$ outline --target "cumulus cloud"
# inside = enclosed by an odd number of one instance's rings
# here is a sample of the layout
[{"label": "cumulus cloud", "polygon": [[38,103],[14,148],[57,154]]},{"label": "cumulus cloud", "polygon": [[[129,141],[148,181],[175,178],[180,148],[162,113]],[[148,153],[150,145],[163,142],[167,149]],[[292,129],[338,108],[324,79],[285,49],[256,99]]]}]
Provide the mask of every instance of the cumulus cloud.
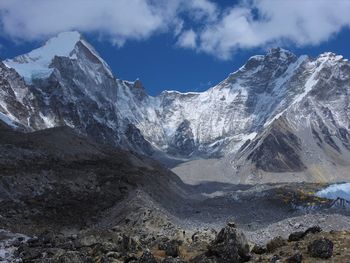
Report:
[{"label": "cumulus cloud", "polygon": [[82,32],[95,32],[107,37],[114,43],[121,47],[126,41],[133,40],[143,41],[158,33],[168,33],[174,36],[174,44],[179,47],[189,48],[216,56],[223,59],[230,59],[236,50],[267,46],[279,43],[292,43],[299,46],[310,45],[316,45],[327,40],[345,27],[350,27],[350,0],[305,0],[301,1],[289,0],[242,0],[233,6],[223,7],[211,0],[104,0],[95,1],[91,0],[62,0],[58,1],[44,0],[0,0],[0,29],[3,34],[17,40],[31,41],[46,38],[59,32],[71,30],[78,30]]},{"label": "cumulus cloud", "polygon": [[243,49],[255,47],[261,47],[269,44],[278,43],[285,41],[301,46],[308,45],[316,45],[328,39],[345,27],[350,27],[350,1],[342,0],[335,0],[331,1],[325,0],[305,0],[301,1],[289,0],[278,1],[276,0],[256,0],[252,1],[244,1],[239,5],[225,10],[217,20],[213,23],[208,24],[199,34],[200,39],[198,49],[208,53],[216,55],[224,59],[230,58],[233,52],[239,49]]},{"label": "cumulus cloud", "polygon": [[149,4],[147,1],[139,0],[120,0],[116,1],[106,0],[93,1],[77,0],[63,0],[57,1],[35,0],[1,0],[0,5],[2,30],[11,37],[20,39],[33,40],[45,37],[56,33],[75,29],[85,32],[101,32],[110,36],[116,43],[121,44],[128,39],[145,39],[159,30],[166,30],[173,15],[169,10],[162,8],[164,12],[159,12],[158,6]]},{"label": "cumulus cloud", "polygon": [[216,9],[216,5],[206,0],[196,0],[192,1],[182,0],[116,0],[100,0],[96,1],[92,0],[62,0],[56,1],[52,0],[0,0],[0,23],[3,33],[15,39],[24,40],[37,40],[63,31],[74,30],[78,30],[84,32],[98,32],[109,37],[116,44],[121,45],[128,40],[141,40],[146,39],[155,33],[174,31],[175,36],[181,32],[183,24],[181,14],[188,12],[192,13],[196,19],[213,17]]},{"label": "cumulus cloud", "polygon": [[192,30],[183,31],[179,37],[177,43],[177,45],[184,48],[188,48],[192,49],[196,48],[196,39],[197,37],[195,32],[191,29]]}]

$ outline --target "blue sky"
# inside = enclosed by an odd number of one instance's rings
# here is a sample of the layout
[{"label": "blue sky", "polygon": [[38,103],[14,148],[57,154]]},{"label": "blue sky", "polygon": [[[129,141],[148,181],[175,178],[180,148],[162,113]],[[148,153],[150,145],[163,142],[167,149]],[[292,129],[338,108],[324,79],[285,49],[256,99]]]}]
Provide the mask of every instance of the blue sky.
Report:
[{"label": "blue sky", "polygon": [[[228,74],[238,69],[252,55],[265,53],[267,49],[278,46],[288,49],[298,55],[305,54],[315,56],[326,51],[332,51],[350,59],[350,8],[349,1],[336,0],[337,4],[321,0],[307,0],[298,2],[287,0],[238,1],[182,0],[155,1],[137,0],[119,1],[100,0],[80,11],[81,0],[70,1],[66,0],[58,1],[63,5],[49,6],[47,1],[38,0],[23,8],[23,1],[13,0],[3,0],[0,4],[1,33],[0,38],[0,57],[10,58],[27,52],[39,46],[48,38],[62,31],[77,30],[83,33],[88,40],[108,63],[117,77],[129,80],[140,78],[150,95],[158,95],[162,90],[203,91],[223,80]],[[74,11],[62,12],[70,5]],[[64,17],[54,17],[63,12]],[[50,14],[51,9],[58,11]],[[77,3],[77,10],[73,9]]]}]

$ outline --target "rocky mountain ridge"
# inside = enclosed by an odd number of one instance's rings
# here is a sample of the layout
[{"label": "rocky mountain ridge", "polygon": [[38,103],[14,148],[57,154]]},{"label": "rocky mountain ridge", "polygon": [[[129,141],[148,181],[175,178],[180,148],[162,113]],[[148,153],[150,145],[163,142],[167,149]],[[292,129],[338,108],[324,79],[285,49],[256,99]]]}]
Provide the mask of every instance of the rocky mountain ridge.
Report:
[{"label": "rocky mountain ridge", "polygon": [[[298,57],[288,51],[279,48],[270,50],[266,55],[253,56],[238,70],[227,77],[224,81],[204,92],[181,93],[174,91],[165,91],[156,97],[148,96],[140,80],[133,82],[120,80],[114,77],[106,63],[78,32],[65,32],[51,39],[42,47],[29,53],[4,62],[0,67],[0,78],[2,82],[0,105],[2,119],[25,130],[35,130],[66,125],[76,129],[100,142],[111,144],[152,156],[157,159],[172,158],[183,160],[192,160],[204,158],[219,158],[219,166],[225,166],[231,181],[244,182],[276,180],[276,174],[284,173],[288,175],[302,174],[284,180],[344,180],[346,167],[350,164],[349,115],[350,62],[332,53],[325,53],[316,58],[305,56]],[[332,176],[327,175],[333,170]]]}]

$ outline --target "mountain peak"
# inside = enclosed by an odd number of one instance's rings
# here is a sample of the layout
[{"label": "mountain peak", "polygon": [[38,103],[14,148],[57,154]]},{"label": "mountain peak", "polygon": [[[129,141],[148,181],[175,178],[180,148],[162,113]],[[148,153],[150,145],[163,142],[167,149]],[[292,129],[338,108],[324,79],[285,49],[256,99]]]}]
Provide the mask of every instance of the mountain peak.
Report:
[{"label": "mountain peak", "polygon": [[268,50],[267,55],[268,56],[272,56],[277,57],[281,59],[287,59],[293,57],[295,57],[295,54],[290,51],[279,47],[275,47]]},{"label": "mountain peak", "polygon": [[330,52],[325,52],[321,54],[320,54],[317,59],[318,60],[322,62],[323,61],[327,60],[332,61],[337,61],[342,60],[345,58],[341,55],[337,55],[336,53]]},{"label": "mountain peak", "polygon": [[287,64],[291,63],[296,60],[297,60],[297,56],[291,52],[282,48],[278,47],[274,48],[272,48],[268,50],[268,52],[264,55],[257,55],[251,56],[243,66],[236,71],[230,74],[231,77],[235,75],[236,73],[240,72],[251,71],[255,71],[260,69],[265,66],[263,65],[280,64]]},{"label": "mountain peak", "polygon": [[293,54],[292,52],[283,48],[279,47],[272,47],[274,48],[270,48],[267,53],[269,54],[278,53]]},{"label": "mountain peak", "polygon": [[12,59],[8,59],[4,61],[5,65],[10,68],[14,68],[25,80],[25,81],[31,85],[32,79],[39,78],[44,78],[49,76],[52,72],[50,65],[52,61],[55,56],[61,56],[74,58],[72,55],[73,49],[74,51],[76,45],[82,38],[81,34],[76,31],[72,31],[68,32],[64,32],[60,33],[56,36],[51,38],[42,46],[26,54],[18,56]]},{"label": "mountain peak", "polygon": [[56,52],[56,54],[54,55],[68,56],[70,52],[74,49],[75,45],[82,39],[82,35],[79,32],[75,31],[69,31],[67,32],[62,32],[57,35],[56,36],[49,39],[42,48]]},{"label": "mountain peak", "polygon": [[21,63],[27,63],[31,61],[35,61],[39,60],[47,62],[51,62],[54,56],[64,56],[69,57],[71,52],[74,50],[75,46],[82,38],[81,34],[76,31],[70,31],[68,32],[62,32],[46,41],[44,45],[38,48],[33,50],[27,54],[16,57],[12,60]]},{"label": "mountain peak", "polygon": [[8,68],[14,68],[24,79],[28,84],[32,84],[33,79],[43,79],[49,77],[53,71],[51,64],[55,57],[66,57],[72,59],[77,59],[80,51],[79,44],[85,47],[103,66],[108,74],[112,77],[114,77],[109,67],[106,63],[97,53],[94,49],[82,36],[78,31],[70,31],[68,32],[62,32],[46,41],[44,45],[26,54],[18,56],[12,59],[5,60],[4,63]]}]

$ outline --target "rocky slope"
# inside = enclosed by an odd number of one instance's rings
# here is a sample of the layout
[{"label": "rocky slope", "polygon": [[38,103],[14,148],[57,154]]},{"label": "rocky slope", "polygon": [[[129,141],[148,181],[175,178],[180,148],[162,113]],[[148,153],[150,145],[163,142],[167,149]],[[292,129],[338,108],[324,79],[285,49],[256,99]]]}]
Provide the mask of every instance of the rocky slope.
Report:
[{"label": "rocky slope", "polygon": [[[131,201],[141,195],[147,196],[147,202],[145,197],[142,204],[145,209],[154,201],[169,209],[185,202],[188,187],[175,175],[148,158],[97,144],[66,127],[53,128],[31,133],[22,133],[13,131],[5,126],[0,128],[0,190],[0,205],[3,212],[0,221],[3,228],[18,231],[25,229],[27,233],[40,231],[41,228],[58,230],[66,227],[79,229],[97,223],[96,219],[105,212],[103,225],[108,226],[117,220],[111,211],[128,200],[128,205],[122,205],[126,210],[122,213],[117,213],[119,220],[124,220],[131,212],[135,212]],[[33,229],[29,226],[33,224]]]},{"label": "rocky slope", "polygon": [[[11,262],[179,262],[223,262],[227,259],[234,262],[259,262],[260,258],[269,260],[277,253],[283,259],[294,255],[293,243],[258,256],[251,252],[254,244],[265,245],[267,241],[280,234],[284,239],[293,231],[301,231],[316,223],[326,230],[335,229],[342,230],[350,228],[349,210],[334,205],[333,201],[318,197],[313,194],[326,186],[319,184],[243,185],[208,184],[192,187],[184,184],[177,176],[147,157],[97,143],[67,127],[58,127],[32,132],[23,133],[0,121],[0,208],[2,212],[0,219],[0,261]],[[341,245],[346,236],[345,232],[340,235],[326,234],[334,243],[334,254],[329,260],[340,260],[348,255]],[[310,258],[305,246],[317,238],[308,236],[297,249],[306,258]],[[227,221],[233,219],[246,233],[247,239],[232,223],[220,231]],[[280,253],[285,248],[286,254]]]},{"label": "rocky slope", "polygon": [[116,79],[104,61],[78,32],[65,32],[51,39],[42,47],[24,55],[5,61],[0,66],[0,77],[2,85],[0,107],[3,119],[28,130],[34,130],[65,125],[72,127],[102,143],[108,143],[145,154],[162,161],[172,159],[191,162],[182,169],[174,170],[184,177],[191,171],[197,176],[191,167],[197,163],[196,159],[216,158],[215,165],[198,160],[205,169],[199,180],[214,180],[223,172],[226,181],[238,182],[295,181],[321,181],[346,180],[350,158],[349,133],[349,104],[350,62],[332,53],[325,53],[316,58],[305,56],[298,57],[288,51],[279,48],[270,50],[267,54],[252,57],[237,71],[229,75],[224,81],[204,92],[198,93],[181,93],[174,91],[165,91],[155,98],[147,95],[140,81],[130,82]]}]

